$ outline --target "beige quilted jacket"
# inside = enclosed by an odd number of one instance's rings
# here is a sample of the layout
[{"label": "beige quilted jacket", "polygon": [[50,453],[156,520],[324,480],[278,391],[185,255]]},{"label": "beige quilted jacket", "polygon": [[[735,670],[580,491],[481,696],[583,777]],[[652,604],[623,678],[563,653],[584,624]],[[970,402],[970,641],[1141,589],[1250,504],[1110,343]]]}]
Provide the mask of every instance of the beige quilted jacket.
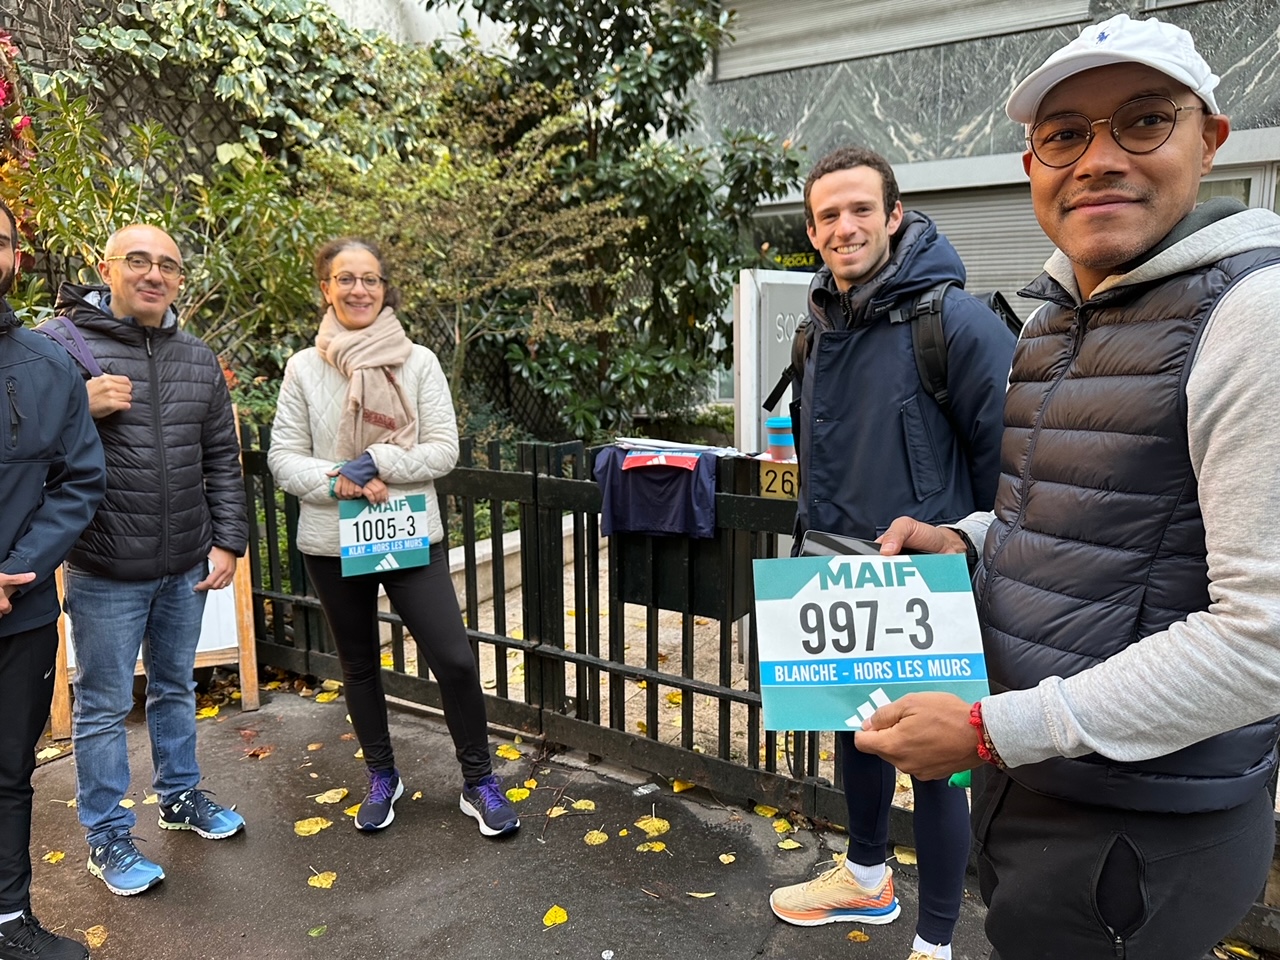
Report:
[{"label": "beige quilted jacket", "polygon": [[[326,474],[340,462],[336,454],[338,420],[346,399],[349,380],[321,357],[313,346],[298,352],[288,361],[278,401],[268,456],[269,467],[279,486],[302,501],[296,545],[306,555],[339,556],[338,501],[330,496],[330,479]],[[380,478],[390,487],[392,496],[426,493],[431,544],[439,543],[444,533],[432,480],[453,470],[459,453],[456,419],[446,379],[436,356],[427,348],[416,344],[397,376],[407,396],[418,403],[418,444],[408,449],[388,444],[375,444],[368,449],[377,466]]]}]

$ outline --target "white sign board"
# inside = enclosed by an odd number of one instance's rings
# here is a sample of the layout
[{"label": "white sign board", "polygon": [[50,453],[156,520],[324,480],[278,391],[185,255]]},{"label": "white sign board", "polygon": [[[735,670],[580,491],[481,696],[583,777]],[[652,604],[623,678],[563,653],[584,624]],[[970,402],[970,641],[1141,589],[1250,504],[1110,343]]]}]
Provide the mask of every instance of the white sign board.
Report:
[{"label": "white sign board", "polygon": [[734,344],[735,378],[735,447],[744,452],[760,452],[766,448],[764,421],[770,416],[787,416],[791,393],[788,389],[771,415],[761,406],[790,362],[792,338],[798,325],[807,317],[807,290],[814,274],[798,272],[750,270],[741,272],[739,284],[735,289]]}]

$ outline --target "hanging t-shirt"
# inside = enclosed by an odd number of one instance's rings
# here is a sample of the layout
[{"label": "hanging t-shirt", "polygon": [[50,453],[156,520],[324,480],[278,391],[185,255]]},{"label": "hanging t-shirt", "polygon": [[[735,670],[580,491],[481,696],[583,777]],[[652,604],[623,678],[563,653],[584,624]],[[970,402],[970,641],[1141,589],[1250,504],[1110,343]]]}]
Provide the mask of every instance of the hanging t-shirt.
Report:
[{"label": "hanging t-shirt", "polygon": [[711,454],[674,453],[670,451],[630,451],[614,446],[600,450],[594,465],[595,476],[602,492],[602,534],[609,537],[616,532],[680,535],[698,538],[712,538],[715,532],[715,499],[716,457]]}]

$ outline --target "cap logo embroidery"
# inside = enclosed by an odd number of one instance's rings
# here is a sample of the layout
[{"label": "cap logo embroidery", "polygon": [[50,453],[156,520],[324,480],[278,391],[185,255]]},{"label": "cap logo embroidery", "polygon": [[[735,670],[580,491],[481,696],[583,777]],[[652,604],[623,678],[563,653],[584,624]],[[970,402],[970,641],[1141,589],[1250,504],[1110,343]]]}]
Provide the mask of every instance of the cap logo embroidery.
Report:
[{"label": "cap logo embroidery", "polygon": [[1105,31],[1103,31],[1098,34],[1096,43],[1101,43],[1105,41],[1109,38],[1109,34]]}]

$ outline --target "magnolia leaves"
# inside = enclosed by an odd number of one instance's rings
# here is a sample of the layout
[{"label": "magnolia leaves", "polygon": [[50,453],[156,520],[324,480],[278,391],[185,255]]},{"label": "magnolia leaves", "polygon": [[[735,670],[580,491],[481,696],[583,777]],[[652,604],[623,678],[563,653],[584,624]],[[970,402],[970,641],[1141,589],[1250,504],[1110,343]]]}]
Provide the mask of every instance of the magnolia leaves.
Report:
[{"label": "magnolia leaves", "polygon": [[307,881],[310,886],[322,889],[331,889],[338,878],[336,872],[330,871],[319,872],[311,868],[313,874]]},{"label": "magnolia leaves", "polygon": [[332,821],[322,817],[312,817],[305,819],[299,820],[294,823],[294,831],[296,835],[304,837],[318,834],[319,832],[332,826]]},{"label": "magnolia leaves", "polygon": [[333,788],[313,797],[318,804],[333,804],[341,802],[347,796],[349,791],[345,788]]}]

